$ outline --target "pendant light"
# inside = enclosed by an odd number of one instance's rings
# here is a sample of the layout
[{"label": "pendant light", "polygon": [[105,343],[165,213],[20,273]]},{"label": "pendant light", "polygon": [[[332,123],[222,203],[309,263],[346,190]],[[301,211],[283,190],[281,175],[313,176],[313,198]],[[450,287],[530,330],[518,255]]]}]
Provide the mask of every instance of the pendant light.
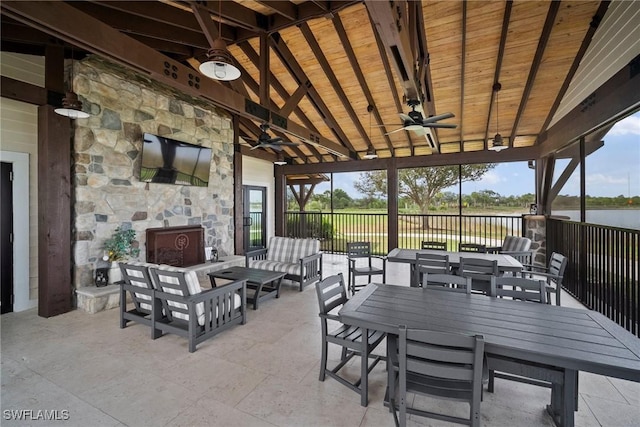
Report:
[{"label": "pendant light", "polygon": [[233,59],[227,48],[225,41],[222,38],[222,15],[221,11],[222,5],[222,0],[219,0],[219,27],[218,38],[215,39],[211,48],[207,53],[207,61],[203,62],[199,67],[199,71],[206,76],[213,79],[223,81],[230,81],[238,79],[241,74],[240,70],[233,64]]},{"label": "pendant light", "polygon": [[501,89],[501,84],[496,82],[493,86],[493,89],[496,95],[496,134],[493,139],[492,145],[487,149],[498,152],[508,148],[508,145],[504,145],[505,140],[499,132],[499,103],[498,94]]},{"label": "pendant light", "polygon": [[62,106],[54,110],[57,114],[74,119],[91,117],[90,115],[82,110],[82,103],[79,99],[77,94],[73,90],[73,80],[74,58],[73,46],[72,45],[71,54],[71,59],[70,80],[69,84],[70,90],[66,92],[65,96],[62,100]]},{"label": "pendant light", "polygon": [[[374,159],[378,158],[375,148],[371,145],[364,156],[362,157],[365,159]],[[368,105],[367,110],[369,113],[369,139],[371,139],[371,130],[372,126],[371,121],[372,119],[371,114],[373,110],[373,106],[372,105]]]}]

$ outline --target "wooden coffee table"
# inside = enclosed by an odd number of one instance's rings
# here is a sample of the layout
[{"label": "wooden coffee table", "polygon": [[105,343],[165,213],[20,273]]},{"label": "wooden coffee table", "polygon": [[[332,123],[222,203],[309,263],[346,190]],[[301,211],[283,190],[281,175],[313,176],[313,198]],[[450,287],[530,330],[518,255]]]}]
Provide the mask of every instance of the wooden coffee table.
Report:
[{"label": "wooden coffee table", "polygon": [[[247,280],[247,302],[252,303],[254,310],[257,310],[259,301],[275,297],[279,299],[279,295],[281,283],[286,273],[282,272],[235,266],[228,268],[208,273],[212,287],[217,287],[215,279],[238,280]],[[251,289],[256,292],[250,292]]]}]

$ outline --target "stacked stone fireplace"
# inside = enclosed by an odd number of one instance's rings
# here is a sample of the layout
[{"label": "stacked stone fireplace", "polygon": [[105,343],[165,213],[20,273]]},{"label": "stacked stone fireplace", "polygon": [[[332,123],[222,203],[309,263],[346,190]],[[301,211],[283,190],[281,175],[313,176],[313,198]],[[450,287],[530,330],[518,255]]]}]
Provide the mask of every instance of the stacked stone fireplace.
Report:
[{"label": "stacked stone fireplace", "polygon": [[[106,266],[103,260],[105,240],[111,237],[117,227],[135,230],[140,250],[139,260],[144,261],[149,248],[157,243],[147,241],[147,230],[171,227],[189,227],[199,229],[198,247],[193,256],[182,252],[182,264],[204,262],[204,245],[217,248],[221,257],[234,254],[233,190],[233,132],[229,118],[212,106],[145,77],[96,57],[89,57],[82,61],[74,61],[74,87],[85,107],[92,114],[90,118],[74,121],[73,207],[74,285],[76,289],[93,286],[96,268]],[[143,134],[146,132],[212,148],[212,154],[208,187],[200,187],[140,182],[139,177]]]}]

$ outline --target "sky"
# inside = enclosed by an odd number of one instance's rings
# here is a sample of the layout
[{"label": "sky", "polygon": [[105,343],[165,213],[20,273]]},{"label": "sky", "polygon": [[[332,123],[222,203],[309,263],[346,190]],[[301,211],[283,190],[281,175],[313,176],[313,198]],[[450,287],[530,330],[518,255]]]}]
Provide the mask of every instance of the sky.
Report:
[{"label": "sky", "polygon": [[[586,158],[586,191],[588,195],[612,197],[622,195],[626,197],[640,195],[640,111],[616,124],[604,138],[604,146]],[[493,169],[485,174],[480,181],[463,183],[463,195],[486,189],[492,190],[503,196],[518,195],[534,192],[535,172],[527,166],[527,162],[500,163]],[[334,188],[342,188],[353,198],[359,198],[364,196],[355,190],[353,183],[358,180],[360,173],[334,174]],[[579,166],[559,194],[566,195],[580,195]],[[556,178],[560,174],[569,160],[559,160],[556,165]],[[330,189],[329,183],[318,185],[314,192],[318,194]],[[457,193],[457,187],[446,190]]]}]

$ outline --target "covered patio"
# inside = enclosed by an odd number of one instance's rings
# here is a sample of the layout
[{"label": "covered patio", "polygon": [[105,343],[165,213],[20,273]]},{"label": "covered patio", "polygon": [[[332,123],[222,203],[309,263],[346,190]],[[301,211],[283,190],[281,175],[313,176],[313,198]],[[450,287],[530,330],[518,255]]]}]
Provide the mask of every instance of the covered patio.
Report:
[{"label": "covered patio", "polygon": [[[0,2],[2,25],[2,162],[13,164],[12,217],[16,224],[6,247],[14,258],[12,311],[2,316],[2,383],[3,423],[21,425],[10,410],[49,409],[67,425],[316,425],[357,426],[392,425],[392,417],[382,403],[387,379],[382,363],[371,373],[369,407],[361,407],[358,396],[334,381],[319,382],[320,335],[316,294],[285,285],[282,296],[248,312],[248,324],[233,327],[188,354],[183,338],[170,335],[151,341],[144,325],[118,329],[118,311],[113,309],[90,315],[78,310],[77,290],[95,288],[97,268],[104,268],[105,242],[118,226],[135,231],[144,261],[147,230],[160,227],[201,226],[204,234],[203,248],[216,248],[221,256],[243,255],[255,246],[250,235],[249,191],[258,188],[262,196],[262,247],[271,236],[287,236],[287,189],[297,187],[301,213],[314,184],[337,172],[386,171],[388,190],[386,252],[403,245],[399,228],[398,173],[401,169],[527,161],[535,171],[535,202],[541,219],[548,222],[553,201],[573,171],[581,172],[580,227],[553,219],[544,241],[571,256],[568,293],[563,291],[563,303],[583,307],[569,295],[582,297],[589,277],[586,236],[597,236],[585,227],[585,158],[603,146],[603,138],[615,123],[640,110],[640,3],[623,1],[233,1],[94,2]],[[631,426],[640,418],[640,384],[581,373],[576,426]],[[144,178],[142,160],[147,135],[171,139],[211,154],[203,186]],[[554,425],[544,409],[549,390],[502,380],[496,393],[485,393],[481,421],[486,426]],[[628,249],[614,252],[626,289],[622,303],[627,330],[638,336],[638,234],[631,231],[622,239],[597,240],[597,247]],[[209,62],[222,40],[226,45],[224,57],[241,76],[233,80],[208,78],[200,66]],[[77,94],[87,118],[69,119],[54,111],[71,100],[65,92]],[[324,276],[348,271],[344,255],[327,253],[324,258]],[[407,266],[390,264],[390,283],[409,285]],[[598,277],[614,288],[613,277]],[[348,367],[358,377],[358,362]],[[3,279],[3,314],[7,305]]]},{"label": "covered patio", "polygon": [[[383,403],[386,384],[385,364],[379,364],[370,375],[369,406],[361,407],[359,396],[330,378],[319,383],[320,330],[316,294],[310,289],[300,293],[295,284],[284,284],[280,298],[265,302],[257,311],[249,310],[248,322],[202,344],[195,353],[188,354],[184,338],[168,335],[154,341],[149,338],[149,328],[140,324],[118,329],[118,310],[109,310],[93,315],[75,311],[48,319],[39,318],[34,310],[2,316],[2,408],[12,410],[38,408],[69,412],[64,425],[198,426],[215,425],[262,426],[393,426],[393,418]],[[634,426],[640,416],[640,384],[581,372],[578,407],[575,418],[577,426]],[[496,379],[496,393],[485,392],[481,409],[483,426],[554,426],[544,407],[549,401],[550,389]],[[324,261],[325,274],[348,273],[344,255],[326,255]],[[389,283],[408,283],[408,266],[401,264],[389,263]],[[466,411],[464,405],[439,401],[438,409]],[[422,418],[410,419],[409,426],[452,425],[443,422],[427,423]],[[359,377],[359,362],[356,358],[347,368],[347,376]],[[582,307],[565,293],[563,305]],[[25,425],[24,421],[8,420],[5,415],[2,425]],[[330,352],[331,363],[339,359],[339,352]]]}]

